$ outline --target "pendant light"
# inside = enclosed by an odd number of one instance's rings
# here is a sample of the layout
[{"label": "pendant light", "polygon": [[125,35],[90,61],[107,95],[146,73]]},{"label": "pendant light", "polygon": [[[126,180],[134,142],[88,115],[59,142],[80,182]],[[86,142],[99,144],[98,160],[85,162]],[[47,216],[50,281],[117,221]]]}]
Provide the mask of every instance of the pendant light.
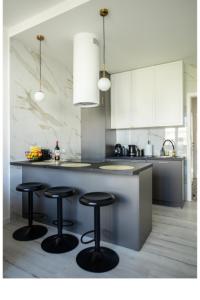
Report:
[{"label": "pendant light", "polygon": [[102,78],[100,78],[98,82],[98,86],[99,90],[104,91],[108,91],[110,89],[111,85],[111,84],[110,80],[106,77],[106,73],[105,58],[105,16],[109,15],[108,14],[108,9],[106,8],[102,8],[104,9],[100,9],[100,16],[102,16],[103,20],[103,74]]},{"label": "pendant light", "polygon": [[94,107],[99,105],[99,91],[97,85],[99,78],[99,45],[98,41],[96,37],[93,33],[85,32],[76,33],[73,40],[73,104],[84,108],[90,107]]},{"label": "pendant light", "polygon": [[41,88],[41,42],[44,41],[44,36],[42,35],[37,35],[36,37],[40,44],[39,51],[40,52],[39,55],[39,67],[40,65],[39,73],[40,71],[39,76],[39,90],[34,93],[34,97],[35,101],[39,102],[43,100],[45,95]]}]

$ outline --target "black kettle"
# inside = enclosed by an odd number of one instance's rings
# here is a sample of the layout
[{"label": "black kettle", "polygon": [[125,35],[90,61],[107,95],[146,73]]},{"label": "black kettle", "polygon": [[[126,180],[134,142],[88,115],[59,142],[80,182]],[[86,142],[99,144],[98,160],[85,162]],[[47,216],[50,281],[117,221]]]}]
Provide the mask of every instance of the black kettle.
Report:
[{"label": "black kettle", "polygon": [[121,144],[116,144],[115,147],[114,152],[115,156],[122,156],[123,154],[123,150]]},{"label": "black kettle", "polygon": [[137,146],[135,145],[131,145],[127,146],[129,147],[129,156],[137,156]]}]

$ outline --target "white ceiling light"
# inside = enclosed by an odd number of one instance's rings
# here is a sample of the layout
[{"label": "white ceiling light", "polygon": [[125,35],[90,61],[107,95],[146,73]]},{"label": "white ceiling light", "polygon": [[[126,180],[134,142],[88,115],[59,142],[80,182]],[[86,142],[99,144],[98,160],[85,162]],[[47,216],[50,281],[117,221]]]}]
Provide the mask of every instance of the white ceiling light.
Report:
[{"label": "white ceiling light", "polygon": [[97,87],[97,83],[99,79],[99,45],[96,37],[93,33],[83,32],[77,34],[74,36],[73,55],[73,104],[78,105],[82,107],[94,107],[99,105],[99,92]]},{"label": "white ceiling light", "polygon": [[37,41],[38,39],[40,44],[39,57],[39,63],[40,69],[39,73],[40,71],[39,78],[39,91],[37,91],[34,93],[34,97],[35,101],[39,102],[43,100],[45,95],[43,91],[41,89],[41,43],[44,39],[44,36],[42,35],[37,35]]},{"label": "white ceiling light", "polygon": [[105,22],[104,17],[108,15],[108,9],[104,8],[100,10],[100,16],[102,16],[103,20],[103,75],[101,79],[99,79],[98,84],[98,86],[99,90],[104,91],[108,91],[110,89],[111,85],[111,84],[110,80],[106,77],[106,73],[105,58]]}]

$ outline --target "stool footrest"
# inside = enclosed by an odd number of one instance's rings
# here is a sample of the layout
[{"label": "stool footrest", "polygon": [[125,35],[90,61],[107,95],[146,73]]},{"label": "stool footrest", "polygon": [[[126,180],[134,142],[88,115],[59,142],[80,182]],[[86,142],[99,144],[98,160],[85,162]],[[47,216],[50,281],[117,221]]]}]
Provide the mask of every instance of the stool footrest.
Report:
[{"label": "stool footrest", "polygon": [[[65,227],[69,227],[74,225],[74,222],[73,221],[64,219],[63,222],[63,226]],[[54,220],[53,219],[52,224],[57,226],[58,224],[58,220]]]},{"label": "stool footrest", "polygon": [[96,230],[92,230],[85,232],[81,237],[81,243],[83,244],[87,244],[91,243],[95,241],[96,240],[92,239],[88,241],[84,241],[83,238],[87,235],[91,233],[94,233],[95,231]]}]

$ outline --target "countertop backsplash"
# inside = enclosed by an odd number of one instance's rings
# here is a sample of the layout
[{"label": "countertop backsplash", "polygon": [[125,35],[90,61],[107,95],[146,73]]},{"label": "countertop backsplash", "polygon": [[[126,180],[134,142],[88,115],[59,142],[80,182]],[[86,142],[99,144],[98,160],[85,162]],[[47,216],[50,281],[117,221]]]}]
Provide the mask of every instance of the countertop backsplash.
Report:
[{"label": "countertop backsplash", "polygon": [[[187,143],[186,134],[186,127],[173,127],[171,128],[162,128],[140,129],[129,129],[117,130],[117,142],[127,147],[129,144],[133,144],[137,145],[140,149],[144,149],[149,139],[153,147],[153,155],[158,156],[160,155],[160,151],[163,143],[165,139],[169,139],[173,141],[175,145],[176,155],[182,157],[186,157],[187,151],[186,147]],[[165,150],[172,150],[172,147],[170,143],[168,145],[166,142]]]}]

